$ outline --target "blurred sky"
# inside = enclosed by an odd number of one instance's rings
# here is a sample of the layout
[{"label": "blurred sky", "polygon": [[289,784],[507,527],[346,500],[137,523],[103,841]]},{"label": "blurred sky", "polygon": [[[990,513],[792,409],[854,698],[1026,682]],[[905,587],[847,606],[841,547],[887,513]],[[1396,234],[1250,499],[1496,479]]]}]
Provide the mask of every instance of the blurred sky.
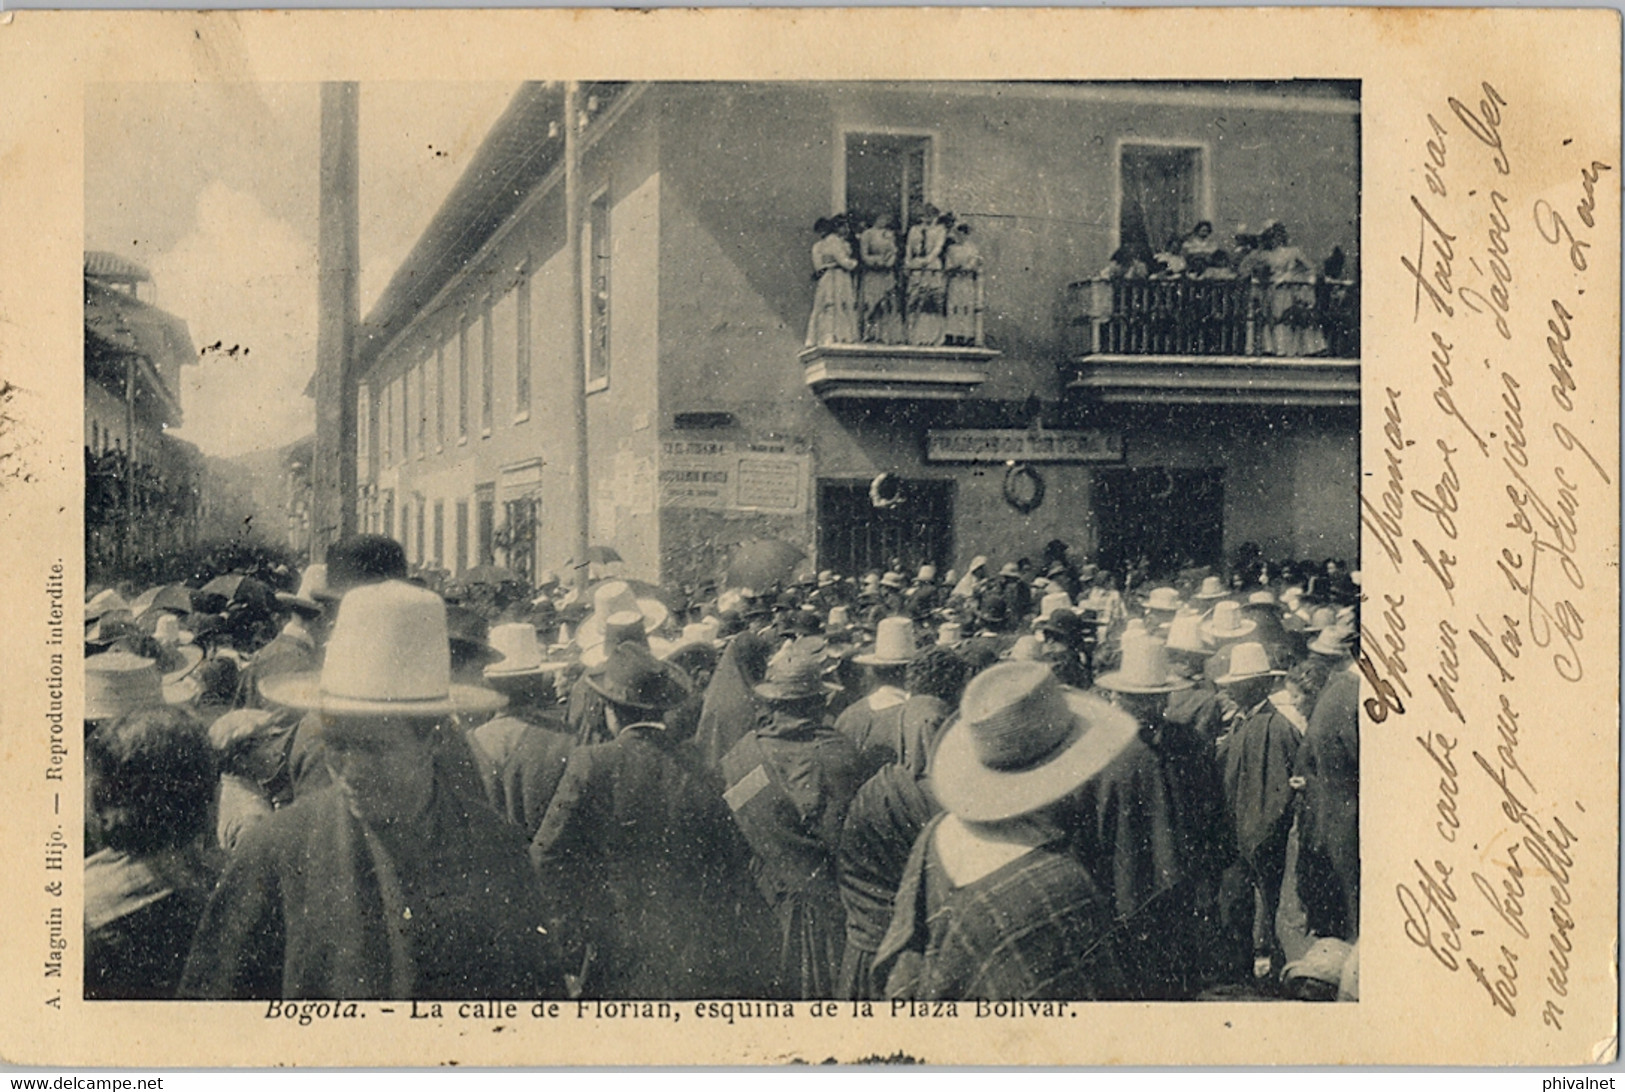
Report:
[{"label": "blurred sky", "polygon": [[[184,426],[174,432],[209,454],[226,456],[281,446],[314,430],[314,406],[302,393],[315,367],[319,111],[319,84],[106,84],[87,87],[85,166],[85,248],[112,252],[144,264],[153,274],[157,305],[188,321],[196,346],[245,346],[247,355],[206,354],[183,372]],[[360,99],[360,312],[365,316],[447,195],[516,89],[516,84],[364,83]]]}]

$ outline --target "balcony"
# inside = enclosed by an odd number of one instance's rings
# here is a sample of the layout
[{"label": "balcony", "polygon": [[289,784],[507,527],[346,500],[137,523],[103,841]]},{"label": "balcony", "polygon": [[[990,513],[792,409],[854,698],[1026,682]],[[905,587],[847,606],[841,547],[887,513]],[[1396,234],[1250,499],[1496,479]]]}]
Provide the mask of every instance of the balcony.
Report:
[{"label": "balcony", "polygon": [[[985,346],[983,335],[983,284],[975,268],[955,268],[951,261],[949,269],[933,268],[885,273],[877,283],[857,277],[850,293],[820,287],[808,340],[815,341],[799,354],[808,387],[824,402],[868,400],[959,401],[988,379],[988,366],[1000,353]],[[836,269],[829,272],[838,277],[847,276]]]},{"label": "balcony", "polygon": [[1357,406],[1359,401],[1359,297],[1356,283],[1331,280],[1269,284],[1246,280],[1167,279],[1096,279],[1070,284],[1068,292],[1068,389],[1086,391],[1101,402]]},{"label": "balcony", "polygon": [[944,401],[960,400],[988,379],[988,365],[1000,354],[995,350],[977,346],[921,346],[902,344],[859,343],[812,346],[799,353],[807,386],[822,400],[911,400]]}]

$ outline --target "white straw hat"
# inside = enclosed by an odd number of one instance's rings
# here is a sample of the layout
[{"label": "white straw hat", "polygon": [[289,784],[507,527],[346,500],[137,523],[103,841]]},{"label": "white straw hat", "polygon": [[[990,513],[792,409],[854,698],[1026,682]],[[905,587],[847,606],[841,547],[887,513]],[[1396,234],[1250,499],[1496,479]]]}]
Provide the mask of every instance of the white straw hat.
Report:
[{"label": "white straw hat", "polygon": [[1256,626],[1256,622],[1241,615],[1241,605],[1233,601],[1224,601],[1215,605],[1212,616],[1203,627],[1205,634],[1216,641],[1232,640],[1252,633]]},{"label": "white straw hat", "polygon": [[992,822],[1026,814],[1058,801],[1099,773],[1139,735],[1136,720],[1096,697],[1063,687],[1045,663],[1012,662],[994,666],[975,677],[967,687],[957,715],[945,731],[930,764],[932,790],[948,812],[970,821]]},{"label": "white straw hat", "polygon": [[1040,613],[1035,621],[1042,622],[1047,621],[1057,609],[1073,609],[1072,599],[1063,591],[1054,591],[1045,595],[1040,602]]},{"label": "white straw hat", "polygon": [[1202,617],[1199,612],[1192,610],[1181,610],[1171,622],[1167,639],[1167,648],[1176,651],[1203,654],[1210,653],[1213,649],[1211,644],[1202,634]]},{"label": "white straw hat", "polygon": [[1285,675],[1283,671],[1273,669],[1264,646],[1256,642],[1244,642],[1231,648],[1228,672],[1214,680],[1220,687],[1254,678]]},{"label": "white straw hat", "polygon": [[1165,644],[1158,639],[1147,637],[1123,644],[1120,670],[1101,675],[1094,683],[1100,688],[1125,693],[1164,693],[1190,688],[1194,683],[1169,669]]},{"label": "white straw hat", "polygon": [[660,629],[669,617],[669,608],[658,599],[646,596],[640,598],[624,580],[610,580],[598,585],[593,591],[593,613],[581,623],[576,637],[577,643],[584,648],[602,641],[604,628],[610,616],[635,610],[642,615],[645,630],[650,633]]},{"label": "white straw hat", "polygon": [[260,691],[270,702],[294,708],[319,710],[332,715],[384,715],[430,716],[494,711],[506,703],[503,695],[487,688],[453,684],[450,679],[450,650],[444,602],[435,593],[402,581],[394,580],[354,588],[344,596],[329,640],[323,670],[274,676],[260,681]]},{"label": "white straw hat", "polygon": [[1177,590],[1172,587],[1165,586],[1152,589],[1145,602],[1145,609],[1150,610],[1165,611],[1170,612],[1178,610],[1182,603]]},{"label": "white straw hat", "polygon": [[881,620],[877,627],[874,651],[852,657],[856,663],[874,666],[897,665],[907,664],[914,658],[916,651],[912,621],[908,617],[892,616]]},{"label": "white straw hat", "polygon": [[545,661],[535,626],[529,623],[516,622],[503,624],[490,628],[486,641],[494,650],[502,655],[502,659],[485,667],[483,673],[488,679],[525,677],[558,671],[570,666],[565,661]]},{"label": "white straw hat", "polygon": [[1228,592],[1219,576],[1206,576],[1203,580],[1199,590],[1195,593],[1194,598],[1201,600],[1215,600],[1224,598]]}]

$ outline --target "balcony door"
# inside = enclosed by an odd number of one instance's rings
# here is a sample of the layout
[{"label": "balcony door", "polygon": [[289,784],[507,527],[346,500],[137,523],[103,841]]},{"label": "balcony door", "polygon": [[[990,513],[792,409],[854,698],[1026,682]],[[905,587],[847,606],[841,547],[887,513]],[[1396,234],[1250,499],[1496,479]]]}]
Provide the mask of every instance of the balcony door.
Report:
[{"label": "balcony door", "polygon": [[875,132],[849,132],[845,134],[844,163],[845,209],[852,214],[859,231],[877,217],[887,212],[894,215],[901,230],[906,230],[911,213],[929,200],[932,138],[928,135]]},{"label": "balcony door", "polygon": [[820,479],[818,501],[818,566],[852,576],[897,565],[910,577],[921,564],[933,564],[943,573],[952,562],[954,501],[952,481],[904,480],[899,483],[901,503],[892,509],[877,509],[871,501],[869,481]]},{"label": "balcony door", "polygon": [[1119,244],[1138,257],[1145,257],[1162,249],[1171,239],[1182,238],[1203,218],[1203,147],[1125,143],[1120,147],[1119,168],[1120,201],[1119,212]]},{"label": "balcony door", "polygon": [[1098,535],[1098,556],[1101,566],[1119,574],[1143,556],[1149,563],[1151,574],[1169,575],[1191,564],[1221,566],[1223,559],[1223,468],[1193,468],[1142,467],[1097,469],[1093,477],[1093,506]]}]

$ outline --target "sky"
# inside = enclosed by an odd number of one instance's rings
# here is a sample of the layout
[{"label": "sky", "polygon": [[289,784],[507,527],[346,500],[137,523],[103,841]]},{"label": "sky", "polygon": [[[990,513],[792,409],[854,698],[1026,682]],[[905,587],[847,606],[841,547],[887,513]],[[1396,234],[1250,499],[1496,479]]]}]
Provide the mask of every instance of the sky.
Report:
[{"label": "sky", "polygon": [[[173,432],[211,455],[228,456],[279,447],[314,430],[314,403],[302,394],[315,368],[319,127],[319,84],[246,83],[101,85],[87,92],[85,141],[85,248],[116,253],[144,265],[154,276],[155,304],[187,321],[196,346],[242,347],[247,353],[205,353],[182,373],[183,426]],[[364,317],[424,230],[517,88],[513,84],[377,83],[361,87],[359,127],[360,181],[361,311]]]}]

